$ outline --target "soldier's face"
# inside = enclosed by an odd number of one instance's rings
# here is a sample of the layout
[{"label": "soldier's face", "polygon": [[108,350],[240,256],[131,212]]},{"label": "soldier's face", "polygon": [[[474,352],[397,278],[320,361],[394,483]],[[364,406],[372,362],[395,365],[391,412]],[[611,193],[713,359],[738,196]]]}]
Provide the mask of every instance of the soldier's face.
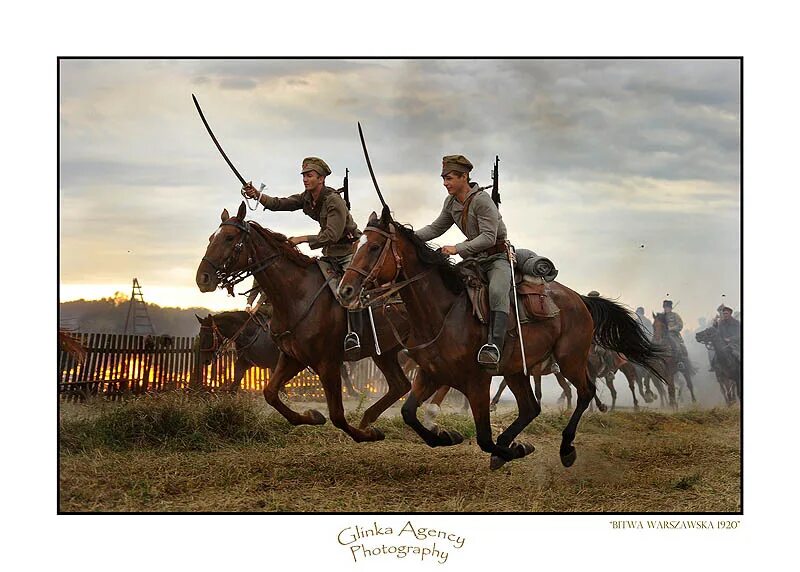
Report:
[{"label": "soldier's face", "polygon": [[453,171],[452,171],[443,176],[443,184],[450,195],[455,195],[469,188],[466,175]]},{"label": "soldier's face", "polygon": [[722,313],[722,319],[726,320],[731,319],[732,315],[732,312],[727,310],[723,310]]},{"label": "soldier's face", "polygon": [[309,191],[312,191],[324,185],[324,178],[315,171],[307,171],[302,174],[304,188]]}]

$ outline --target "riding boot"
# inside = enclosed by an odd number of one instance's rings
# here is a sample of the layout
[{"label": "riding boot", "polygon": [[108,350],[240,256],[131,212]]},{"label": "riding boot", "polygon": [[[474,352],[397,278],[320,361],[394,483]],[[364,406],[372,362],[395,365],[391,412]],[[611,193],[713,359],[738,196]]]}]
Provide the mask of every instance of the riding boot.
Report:
[{"label": "riding boot", "polygon": [[344,340],[344,349],[345,353],[359,351],[361,348],[359,334],[362,330],[362,310],[350,311],[348,310],[347,314],[348,322],[348,333]]},{"label": "riding boot", "polygon": [[508,318],[508,313],[497,311],[490,311],[488,343],[480,348],[477,358],[478,363],[486,369],[496,369],[500,363],[502,349],[504,344]]}]

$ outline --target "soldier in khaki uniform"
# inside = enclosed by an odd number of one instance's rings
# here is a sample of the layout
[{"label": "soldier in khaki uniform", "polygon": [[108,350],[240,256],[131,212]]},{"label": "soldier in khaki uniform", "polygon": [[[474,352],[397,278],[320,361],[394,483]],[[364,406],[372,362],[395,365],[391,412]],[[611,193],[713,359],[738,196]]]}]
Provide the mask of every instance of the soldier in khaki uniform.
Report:
[{"label": "soldier in khaki uniform", "polygon": [[[327,258],[339,265],[343,271],[351,262],[354,251],[353,245],[360,238],[361,233],[351,215],[344,200],[335,189],[325,186],[325,177],[331,174],[331,170],[323,160],[317,157],[308,157],[303,159],[301,171],[305,191],[301,193],[282,198],[261,194],[249,182],[242,189],[249,198],[257,198],[265,210],[278,211],[291,211],[302,210],[308,216],[319,223],[320,231],[315,235],[307,235],[288,238],[293,245],[307,243],[312,250],[322,249],[323,257]],[[345,351],[356,350],[361,346],[358,336],[353,330],[360,331],[358,327],[350,328],[351,323],[359,317],[354,313],[348,313],[349,321],[349,332],[345,340]]]},{"label": "soldier in khaki uniform", "polygon": [[489,369],[496,368],[500,361],[510,308],[511,267],[507,257],[505,243],[507,231],[499,211],[488,193],[480,189],[478,184],[470,181],[469,174],[473,167],[470,161],[462,155],[443,156],[442,176],[444,185],[448,192],[440,214],[433,223],[416,231],[415,235],[426,242],[444,234],[454,223],[468,239],[460,244],[443,246],[441,250],[444,254],[451,255],[459,254],[464,259],[475,258],[489,277],[489,294],[490,316],[488,341],[479,351],[477,359],[480,364]]},{"label": "soldier in khaki uniform", "polygon": [[668,334],[674,349],[676,349],[681,357],[678,366],[678,370],[692,370],[689,360],[687,350],[680,332],[683,328],[683,322],[681,317],[676,313],[672,311],[673,305],[672,300],[664,300],[662,305],[667,323]]}]

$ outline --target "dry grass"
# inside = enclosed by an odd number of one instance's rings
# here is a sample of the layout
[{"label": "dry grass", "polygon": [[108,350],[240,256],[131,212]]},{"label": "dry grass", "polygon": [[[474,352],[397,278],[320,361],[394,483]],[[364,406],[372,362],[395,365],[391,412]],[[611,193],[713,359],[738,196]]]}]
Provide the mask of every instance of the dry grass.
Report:
[{"label": "dry grass", "polygon": [[[440,425],[464,432],[468,440],[455,447],[431,449],[392,414],[377,422],[388,438],[383,442],[358,444],[330,425],[292,427],[260,401],[248,398],[194,401],[169,397],[123,405],[95,403],[83,406],[62,406],[60,472],[60,511],[89,511],[440,512],[740,512],[740,426],[738,409],[685,410],[674,414],[651,411],[584,414],[576,440],[578,459],[573,468],[563,468],[558,457],[559,436],[568,416],[549,410],[536,419],[521,438],[536,445],[536,453],[493,472],[488,469],[488,456],[475,445],[472,419],[453,413],[441,416]],[[514,418],[510,409],[493,416],[495,435]]]}]

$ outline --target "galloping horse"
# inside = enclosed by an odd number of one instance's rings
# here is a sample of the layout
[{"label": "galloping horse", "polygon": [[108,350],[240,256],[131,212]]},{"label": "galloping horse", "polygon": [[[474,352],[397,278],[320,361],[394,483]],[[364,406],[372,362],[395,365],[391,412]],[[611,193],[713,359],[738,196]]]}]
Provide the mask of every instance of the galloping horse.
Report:
[{"label": "galloping horse", "polygon": [[[227,311],[201,318],[195,315],[200,324],[199,341],[199,353],[201,365],[206,366],[212,362],[226,339],[234,344],[237,358],[234,365],[234,378],[226,390],[236,393],[240,388],[242,379],[246,371],[254,366],[269,369],[271,373],[277,365],[280,352],[270,336],[269,325],[261,315],[240,311]],[[343,363],[341,373],[348,395],[355,398],[359,395],[353,386],[348,370]]]},{"label": "galloping horse", "polygon": [[721,338],[718,329],[712,326],[695,334],[696,340],[715,350],[715,365],[714,370],[723,396],[728,406],[734,405],[736,401],[741,399],[741,362],[735,358],[727,344]]},{"label": "galloping horse", "polygon": [[649,388],[646,393],[643,388],[642,380],[635,365],[627,360],[625,356],[594,345],[589,358],[590,373],[596,378],[603,378],[612,396],[611,412],[615,409],[617,394],[614,384],[615,375],[619,370],[626,377],[633,399],[634,409],[638,411],[639,407],[634,386],[638,385],[640,394],[647,404],[655,400],[655,396]]},{"label": "galloping horse", "polygon": [[[477,441],[482,450],[491,454],[490,467],[494,469],[513,459],[530,454],[534,447],[513,440],[542,410],[533,394],[528,377],[523,372],[522,358],[517,337],[511,333],[496,375],[504,375],[518,402],[518,417],[494,442],[489,420],[489,389],[492,373],[480,368],[474,357],[487,338],[486,327],[475,319],[461,274],[447,256],[430,248],[409,229],[393,221],[387,206],[380,219],[373,213],[365,229],[358,249],[339,286],[339,295],[346,304],[378,292],[399,291],[411,318],[411,331],[407,341],[410,355],[421,366],[410,393],[401,410],[405,422],[431,447],[456,444],[462,436],[445,431],[426,429],[417,418],[417,408],[441,385],[449,385],[467,395],[475,421]],[[579,419],[595,394],[596,388],[587,371],[587,358],[592,340],[624,353],[633,360],[650,366],[656,355],[641,329],[628,311],[609,300],[600,298],[588,299],[556,282],[550,282],[550,295],[560,311],[557,317],[524,325],[526,362],[535,365],[553,355],[567,379],[577,388],[577,406],[562,434],[560,456],[563,466],[572,466],[577,456],[573,443]]]},{"label": "galloping horse", "polygon": [[687,370],[691,367],[689,363],[685,364],[686,369],[680,370],[678,364],[682,357],[676,351],[672,343],[668,338],[669,334],[667,321],[664,313],[653,314],[653,335],[652,340],[653,344],[659,346],[664,356],[658,368],[658,377],[666,382],[670,405],[673,409],[677,409],[677,402],[675,396],[675,375],[680,372],[685,379],[691,395],[692,401],[696,401],[693,389],[692,376]]},{"label": "galloping horse", "polygon": [[[210,238],[208,247],[197,271],[196,282],[201,292],[212,292],[219,285],[230,287],[252,274],[273,305],[273,315],[270,323],[273,341],[281,351],[277,364],[264,391],[265,399],[293,425],[306,424],[318,425],[325,423],[325,417],[318,411],[311,409],[302,414],[295,412],[280,400],[279,388],[305,367],[310,367],[318,374],[325,393],[331,422],[358,442],[380,440],[385,437],[379,429],[369,426],[382,412],[406,393],[411,385],[399,365],[397,356],[401,346],[388,329],[384,311],[375,312],[375,326],[381,352],[377,352],[372,336],[363,336],[359,358],[370,356],[385,376],[389,389],[387,393],[366,410],[358,428],[349,424],[344,415],[340,372],[344,357],[343,339],[347,330],[346,310],[339,304],[329,286],[331,279],[324,277],[314,258],[306,257],[283,235],[269,230],[251,221],[245,221],[246,205],[242,202],[235,217],[230,217],[226,209],[221,214],[222,223]],[[394,305],[387,312],[392,313],[395,323],[401,322],[401,339],[407,330],[404,307]]]}]

